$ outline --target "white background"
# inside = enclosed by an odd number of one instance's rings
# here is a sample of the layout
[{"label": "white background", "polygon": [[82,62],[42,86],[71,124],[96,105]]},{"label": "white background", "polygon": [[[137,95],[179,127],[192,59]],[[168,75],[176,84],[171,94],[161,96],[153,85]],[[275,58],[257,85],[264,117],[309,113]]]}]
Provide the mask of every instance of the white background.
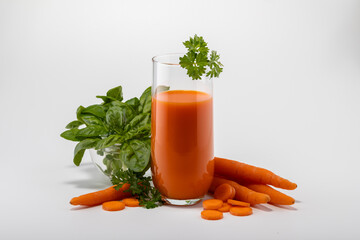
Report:
[{"label": "white background", "polygon": [[[0,239],[257,239],[359,239],[360,159],[360,1],[276,1],[272,0],[224,1],[35,1],[0,0],[0,144],[1,148],[0,185]],[[88,154],[79,168],[72,165],[73,144],[58,137],[66,124],[75,118],[75,111],[78,106],[96,103],[95,95],[104,94],[108,89],[120,85],[124,86],[125,98],[137,96],[152,82],[152,56],[164,53],[185,51],[181,42],[196,33],[205,36],[210,48],[218,51],[225,67],[220,79],[215,80],[214,96],[215,126],[215,156],[226,157],[267,168],[298,183],[298,190],[287,192],[298,201],[290,208],[267,206],[255,208],[253,216],[241,218],[226,214],[222,221],[205,221],[200,218],[201,206],[187,207],[163,207],[152,210],[138,208],[112,213],[102,211],[100,207],[76,210],[68,203],[71,197],[101,189],[109,185],[91,164]]]}]

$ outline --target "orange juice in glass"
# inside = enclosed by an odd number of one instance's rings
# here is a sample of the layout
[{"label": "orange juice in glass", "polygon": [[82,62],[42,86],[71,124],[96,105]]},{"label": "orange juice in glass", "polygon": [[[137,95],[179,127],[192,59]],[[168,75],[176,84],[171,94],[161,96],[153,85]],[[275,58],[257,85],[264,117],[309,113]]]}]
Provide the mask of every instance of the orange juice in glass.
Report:
[{"label": "orange juice in glass", "polygon": [[151,149],[152,163],[151,167],[154,184],[163,196],[166,202],[173,205],[193,205],[200,201],[207,192],[210,186],[213,176],[214,169],[213,128],[213,115],[212,80],[207,78],[197,80],[193,80],[186,74],[186,70],[179,65],[179,58],[184,54],[170,54],[159,56],[153,58],[152,112],[152,124]]}]

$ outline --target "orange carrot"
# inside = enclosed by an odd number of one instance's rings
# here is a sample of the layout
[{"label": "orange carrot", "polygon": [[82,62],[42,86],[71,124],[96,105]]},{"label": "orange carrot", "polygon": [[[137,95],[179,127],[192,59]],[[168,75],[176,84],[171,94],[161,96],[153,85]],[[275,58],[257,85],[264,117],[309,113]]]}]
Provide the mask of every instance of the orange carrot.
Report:
[{"label": "orange carrot", "polygon": [[232,205],[234,206],[249,207],[250,207],[250,204],[246,202],[239,201],[230,199],[229,200],[228,198],[227,203]]},{"label": "orange carrot", "polygon": [[120,200],[124,198],[132,196],[130,192],[123,192],[129,189],[130,185],[126,183],[119,190],[115,190],[113,186],[106,189],[95,192],[82,195],[78,197],[75,197],[71,199],[70,204],[74,205],[93,206],[99,205],[105,202],[117,200]]},{"label": "orange carrot", "polygon": [[204,210],[201,212],[201,216],[203,219],[210,220],[218,220],[223,218],[223,213],[219,211],[215,210]]},{"label": "orange carrot", "polygon": [[220,184],[222,185],[218,186],[214,192],[214,197],[215,199],[219,199],[223,201],[227,201],[229,199],[233,199],[235,195],[236,192],[234,187],[230,185],[225,183],[226,184]]},{"label": "orange carrot", "polygon": [[295,203],[295,200],[291,197],[279,191],[278,191],[267,185],[250,183],[247,183],[243,185],[257,192],[263,193],[269,195],[271,199],[271,200],[268,202],[272,204],[287,205],[291,205]]},{"label": "orange carrot", "polygon": [[230,209],[230,214],[231,214],[235,216],[247,216],[252,214],[252,209],[249,207],[233,207],[231,208]]},{"label": "orange carrot", "polygon": [[223,204],[223,201],[218,199],[207,199],[209,200],[204,200],[203,203],[203,208],[206,210],[215,210],[221,208]]},{"label": "orange carrot", "polygon": [[225,183],[229,184],[234,187],[236,192],[235,195],[235,199],[238,200],[242,201],[247,202],[253,205],[256,204],[266,203],[270,201],[270,197],[268,195],[261,193],[256,192],[252,190],[240,185],[236,182],[219,177],[214,177],[211,185],[209,190],[210,192],[214,192],[216,188],[220,185]]},{"label": "orange carrot", "polygon": [[223,203],[222,207],[218,209],[217,210],[221,212],[229,212],[229,211],[232,206],[233,205],[231,205],[227,203]]},{"label": "orange carrot", "polygon": [[131,207],[139,207],[139,200],[134,198],[126,198],[122,200],[125,204],[126,206]]},{"label": "orange carrot", "polygon": [[108,202],[104,202],[102,205],[103,210],[110,211],[119,211],[124,209],[125,208],[125,204],[123,202],[119,201],[110,201]]},{"label": "orange carrot", "polygon": [[265,184],[269,184],[274,186],[280,188],[291,190],[295,189],[297,186],[296,184],[291,182],[288,180],[276,175],[272,172],[263,168],[253,166],[243,163],[235,161],[222,158],[215,157],[215,174],[219,175],[237,182],[243,180],[252,182],[257,183]]}]

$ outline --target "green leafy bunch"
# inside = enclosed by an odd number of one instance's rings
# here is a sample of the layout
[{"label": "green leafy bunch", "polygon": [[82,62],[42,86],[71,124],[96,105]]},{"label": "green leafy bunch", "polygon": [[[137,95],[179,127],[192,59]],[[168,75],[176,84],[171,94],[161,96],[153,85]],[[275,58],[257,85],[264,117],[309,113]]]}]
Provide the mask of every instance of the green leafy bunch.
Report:
[{"label": "green leafy bunch", "polygon": [[223,70],[221,62],[219,61],[220,57],[214,49],[209,55],[209,49],[207,45],[202,36],[195,36],[187,41],[183,42],[183,45],[189,50],[184,56],[179,58],[181,67],[187,70],[188,76],[195,80],[200,79],[205,74],[206,76],[211,78],[218,77]]},{"label": "green leafy bunch", "polygon": [[71,122],[66,126],[67,130],[60,135],[65,139],[78,142],[75,148],[73,161],[75,165],[79,166],[81,162],[86,149],[96,149],[100,155],[104,153],[104,149],[114,146],[119,146],[118,156],[108,154],[107,159],[116,157],[129,169],[135,172],[144,172],[150,167],[150,159],[151,113],[151,87],[147,88],[142,94],[139,99],[135,97],[123,102],[122,86],[119,86],[109,90],[105,96],[96,96],[104,101],[100,104],[96,104],[87,107],[79,106],[76,112],[77,120]]},{"label": "green leafy bunch", "polygon": [[131,185],[127,191],[129,191],[139,199],[140,206],[141,205],[148,209],[157,207],[163,204],[162,198],[160,192],[156,188],[151,185],[151,177],[146,177],[142,175],[144,174],[134,172],[128,169],[129,170],[121,170],[116,172],[112,177],[112,184],[116,185],[115,189],[120,189],[125,182]]}]

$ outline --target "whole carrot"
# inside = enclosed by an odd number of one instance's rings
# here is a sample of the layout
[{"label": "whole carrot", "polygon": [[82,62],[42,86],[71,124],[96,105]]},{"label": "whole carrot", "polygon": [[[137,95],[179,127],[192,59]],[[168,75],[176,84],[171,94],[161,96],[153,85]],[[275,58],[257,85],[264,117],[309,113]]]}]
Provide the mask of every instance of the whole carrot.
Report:
[{"label": "whole carrot", "polygon": [[295,200],[291,197],[279,191],[278,191],[267,185],[262,184],[246,183],[242,183],[244,186],[257,192],[263,193],[269,195],[271,199],[271,200],[268,202],[272,204],[287,205],[291,205],[295,203]]},{"label": "whole carrot", "polygon": [[234,181],[228,180],[224,178],[218,177],[215,176],[209,190],[210,192],[214,192],[217,187],[222,184],[226,183],[234,187],[236,192],[235,195],[235,199],[249,203],[253,205],[253,204],[257,204],[266,203],[270,201],[270,197],[268,195],[261,193],[256,192],[250,189],[240,185]]},{"label": "whole carrot", "polygon": [[280,188],[291,190],[295,189],[298,186],[294,183],[293,183],[288,180],[276,175],[272,172],[266,169],[257,167],[243,163],[227,159],[215,157],[215,174],[219,175],[237,182],[243,181],[247,181],[264,184],[269,184],[274,186]]},{"label": "whole carrot", "polygon": [[129,189],[130,185],[126,183],[118,190],[114,188],[115,186],[110,187],[106,189],[82,195],[78,197],[75,197],[71,199],[70,204],[74,205],[93,206],[99,205],[105,202],[119,200],[132,196],[130,192],[123,192]]}]

